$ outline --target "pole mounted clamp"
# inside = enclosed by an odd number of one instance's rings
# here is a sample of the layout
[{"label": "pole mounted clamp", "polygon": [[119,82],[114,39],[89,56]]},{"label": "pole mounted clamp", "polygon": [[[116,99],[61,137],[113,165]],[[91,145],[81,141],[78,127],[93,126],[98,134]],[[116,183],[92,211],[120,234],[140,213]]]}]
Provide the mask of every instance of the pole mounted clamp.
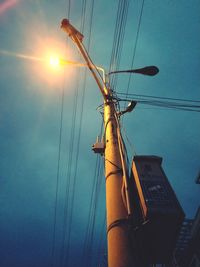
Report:
[{"label": "pole mounted clamp", "polygon": [[108,235],[109,231],[115,227],[129,226],[130,225],[130,221],[128,217],[126,218],[124,218],[116,220],[110,224],[107,228],[107,233]]},{"label": "pole mounted clamp", "polygon": [[105,144],[103,140],[101,141],[100,142],[99,137],[97,137],[96,144],[95,142],[92,146],[92,149],[94,152],[95,153],[103,155],[105,151]]}]

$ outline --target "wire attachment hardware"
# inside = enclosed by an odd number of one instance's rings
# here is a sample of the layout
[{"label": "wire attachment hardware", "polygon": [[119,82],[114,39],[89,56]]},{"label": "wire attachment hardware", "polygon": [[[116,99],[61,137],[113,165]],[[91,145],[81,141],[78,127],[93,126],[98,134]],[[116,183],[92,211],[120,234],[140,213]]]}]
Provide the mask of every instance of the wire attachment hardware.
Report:
[{"label": "wire attachment hardware", "polygon": [[100,142],[99,137],[98,135],[97,137],[96,144],[95,142],[92,146],[92,151],[93,149],[94,153],[97,153],[103,155],[105,151],[105,144],[103,140],[101,140]]}]

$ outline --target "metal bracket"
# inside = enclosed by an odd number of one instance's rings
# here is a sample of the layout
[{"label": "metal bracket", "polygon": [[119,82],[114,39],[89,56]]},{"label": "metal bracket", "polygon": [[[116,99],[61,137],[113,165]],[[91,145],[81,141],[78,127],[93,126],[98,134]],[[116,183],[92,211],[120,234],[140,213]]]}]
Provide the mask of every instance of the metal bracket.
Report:
[{"label": "metal bracket", "polygon": [[92,146],[92,150],[95,152],[93,153],[97,153],[103,155],[105,151],[105,146],[104,142],[99,140],[99,137],[97,137],[97,139],[96,144],[95,142]]}]

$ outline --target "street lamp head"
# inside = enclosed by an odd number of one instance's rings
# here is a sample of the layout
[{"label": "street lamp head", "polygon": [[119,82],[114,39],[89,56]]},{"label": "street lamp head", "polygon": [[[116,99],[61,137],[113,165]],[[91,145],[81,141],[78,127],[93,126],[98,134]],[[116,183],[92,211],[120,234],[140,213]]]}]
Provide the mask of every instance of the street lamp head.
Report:
[{"label": "street lamp head", "polygon": [[61,23],[61,29],[63,29],[68,35],[73,37],[74,35],[78,38],[80,42],[82,42],[84,37],[83,34],[82,34],[72,25],[70,23],[68,19],[63,19]]},{"label": "street lamp head", "polygon": [[49,61],[50,66],[54,68],[57,68],[60,64],[60,59],[58,57],[54,56],[50,56]]},{"label": "street lamp head", "polygon": [[132,100],[130,103],[129,101],[129,103],[125,110],[124,111],[120,111],[118,114],[118,116],[124,115],[124,114],[128,112],[132,112],[135,107],[137,103],[137,102]]},{"label": "street lamp head", "polygon": [[130,72],[137,73],[150,76],[155,76],[159,71],[159,69],[155,66],[149,66],[142,68],[133,70]]},{"label": "street lamp head", "polygon": [[114,71],[109,73],[110,76],[110,74],[123,73],[135,73],[151,76],[155,76],[159,71],[159,69],[155,66],[149,66],[142,68],[138,69],[124,70]]},{"label": "street lamp head", "polygon": [[127,108],[126,107],[126,112],[132,112],[135,107],[137,103],[137,102],[132,100],[132,101],[129,102]]}]

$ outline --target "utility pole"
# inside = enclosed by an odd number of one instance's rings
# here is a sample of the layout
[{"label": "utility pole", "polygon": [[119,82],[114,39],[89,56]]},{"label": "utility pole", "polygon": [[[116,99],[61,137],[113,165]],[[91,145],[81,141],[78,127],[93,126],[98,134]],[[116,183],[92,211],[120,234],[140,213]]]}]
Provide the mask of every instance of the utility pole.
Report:
[{"label": "utility pole", "polygon": [[[105,167],[106,189],[106,202],[107,224],[108,263],[108,267],[140,267],[136,261],[136,253],[133,251],[131,241],[131,234],[129,228],[129,217],[131,214],[128,183],[125,156],[124,158],[123,144],[121,136],[119,121],[119,117],[116,111],[115,102],[112,92],[104,79],[102,81],[98,75],[97,67],[93,63],[82,43],[83,35],[75,28],[70,24],[69,20],[65,19],[61,22],[61,27],[74,42],[78,48],[93,76],[101,92],[104,99],[104,109],[105,151],[103,150],[105,157]],[[128,71],[131,72],[141,73],[147,75],[155,75],[159,70],[154,66],[141,69]]]},{"label": "utility pole", "polygon": [[132,246],[131,245],[130,235],[128,227],[128,213],[122,198],[123,176],[122,164],[120,156],[118,137],[117,128],[118,127],[115,115],[115,109],[114,104],[112,98],[110,101],[104,103],[104,112],[105,134],[105,167],[106,189],[106,200],[107,222],[107,231],[108,253],[108,267],[136,267],[133,260],[133,255],[134,251],[131,251]]}]

